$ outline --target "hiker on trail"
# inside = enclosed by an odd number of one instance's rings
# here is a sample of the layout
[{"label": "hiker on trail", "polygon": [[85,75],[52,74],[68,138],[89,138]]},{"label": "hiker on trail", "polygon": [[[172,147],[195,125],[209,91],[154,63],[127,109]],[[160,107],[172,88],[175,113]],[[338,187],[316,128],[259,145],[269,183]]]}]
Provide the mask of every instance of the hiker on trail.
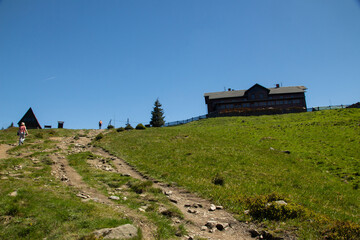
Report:
[{"label": "hiker on trail", "polygon": [[19,139],[19,145],[23,144],[25,139],[25,136],[28,135],[28,131],[27,130],[24,122],[22,122],[20,126],[18,131]]},{"label": "hiker on trail", "polygon": [[101,119],[99,122],[99,129],[101,129],[102,123]]}]

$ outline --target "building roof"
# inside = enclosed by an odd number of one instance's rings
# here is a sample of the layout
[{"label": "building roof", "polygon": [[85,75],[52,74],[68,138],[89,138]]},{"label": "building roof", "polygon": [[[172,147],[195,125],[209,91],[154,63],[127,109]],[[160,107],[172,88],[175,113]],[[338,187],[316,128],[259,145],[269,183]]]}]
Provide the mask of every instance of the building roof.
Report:
[{"label": "building roof", "polygon": [[31,107],[29,109],[21,119],[18,123],[19,127],[22,121],[23,122],[24,122],[27,128],[30,129],[41,129],[41,126],[38,121]]},{"label": "building roof", "polygon": [[[216,92],[206,93],[205,92],[204,97],[209,97],[209,99],[216,99],[227,98],[242,97],[246,94],[244,93],[248,90],[234,90],[230,91],[226,91]],[[296,93],[304,93],[307,88],[303,86],[292,86],[288,87],[266,88],[270,90],[269,95],[275,94],[279,94]]]}]

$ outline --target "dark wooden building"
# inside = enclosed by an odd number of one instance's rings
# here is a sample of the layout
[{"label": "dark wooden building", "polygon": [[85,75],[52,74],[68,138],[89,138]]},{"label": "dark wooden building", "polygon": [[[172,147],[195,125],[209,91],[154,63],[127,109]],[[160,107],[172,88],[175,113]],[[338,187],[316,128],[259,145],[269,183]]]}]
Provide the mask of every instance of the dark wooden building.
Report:
[{"label": "dark wooden building", "polygon": [[27,129],[41,129],[41,126],[38,121],[31,107],[29,109],[21,119],[18,123],[19,127],[22,122],[26,123],[25,124]]},{"label": "dark wooden building", "polygon": [[209,116],[226,115],[251,115],[274,114],[297,112],[302,112],[306,111],[305,91],[307,88],[303,86],[281,87],[277,84],[275,88],[266,88],[258,84],[257,84],[246,90],[234,90],[230,89],[227,91],[207,93],[204,94]]}]

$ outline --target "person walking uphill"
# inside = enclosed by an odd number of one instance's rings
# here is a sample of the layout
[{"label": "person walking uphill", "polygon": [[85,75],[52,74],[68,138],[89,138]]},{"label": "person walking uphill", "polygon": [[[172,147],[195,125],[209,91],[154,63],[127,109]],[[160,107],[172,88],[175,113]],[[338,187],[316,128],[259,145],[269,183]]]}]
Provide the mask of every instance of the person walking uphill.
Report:
[{"label": "person walking uphill", "polygon": [[23,144],[25,139],[25,136],[28,135],[28,131],[27,130],[24,122],[22,122],[20,126],[18,131],[19,139],[19,145]]},{"label": "person walking uphill", "polygon": [[101,119],[99,122],[99,129],[101,129],[102,123]]}]

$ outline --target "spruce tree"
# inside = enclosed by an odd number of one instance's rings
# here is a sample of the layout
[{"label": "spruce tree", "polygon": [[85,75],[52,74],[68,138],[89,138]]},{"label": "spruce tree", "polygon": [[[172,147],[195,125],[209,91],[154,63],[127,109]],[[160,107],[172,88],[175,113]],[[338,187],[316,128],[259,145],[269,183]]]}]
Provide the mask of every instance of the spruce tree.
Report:
[{"label": "spruce tree", "polygon": [[153,127],[160,127],[164,125],[165,124],[164,117],[165,119],[163,109],[160,107],[162,106],[159,101],[158,99],[157,99],[154,104],[154,109],[153,107],[152,115],[150,123]]}]

